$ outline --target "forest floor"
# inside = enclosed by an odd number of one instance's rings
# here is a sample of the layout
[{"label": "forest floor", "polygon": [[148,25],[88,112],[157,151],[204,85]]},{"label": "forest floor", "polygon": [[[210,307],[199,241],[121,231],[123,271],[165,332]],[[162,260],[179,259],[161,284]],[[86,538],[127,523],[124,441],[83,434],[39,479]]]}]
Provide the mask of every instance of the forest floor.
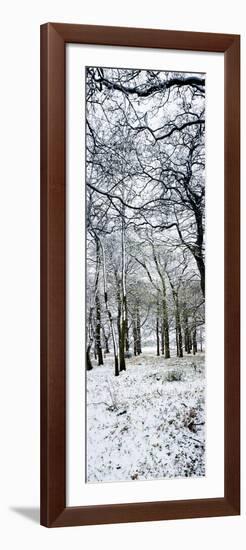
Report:
[{"label": "forest floor", "polygon": [[121,373],[119,377],[114,376],[113,356],[108,355],[103,366],[97,367],[87,373],[87,482],[121,481],[172,478],[177,477],[196,477],[205,475],[205,363],[204,354],[188,355],[181,359],[174,357],[166,360],[162,357],[157,357],[147,349],[143,354],[126,360],[126,371]]}]

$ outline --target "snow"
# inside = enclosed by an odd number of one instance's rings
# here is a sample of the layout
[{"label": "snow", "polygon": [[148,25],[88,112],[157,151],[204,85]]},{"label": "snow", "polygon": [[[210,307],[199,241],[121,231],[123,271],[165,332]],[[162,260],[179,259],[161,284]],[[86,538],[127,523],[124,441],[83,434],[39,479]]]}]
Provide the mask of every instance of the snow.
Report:
[{"label": "snow", "polygon": [[114,376],[113,356],[108,355],[103,366],[94,366],[93,370],[87,372],[87,482],[103,482],[159,479],[181,477],[197,477],[205,475],[205,363],[203,354],[188,355],[181,359],[174,357],[167,360],[162,357],[156,357],[149,347],[142,355],[126,360],[126,371],[121,373],[119,377]]}]

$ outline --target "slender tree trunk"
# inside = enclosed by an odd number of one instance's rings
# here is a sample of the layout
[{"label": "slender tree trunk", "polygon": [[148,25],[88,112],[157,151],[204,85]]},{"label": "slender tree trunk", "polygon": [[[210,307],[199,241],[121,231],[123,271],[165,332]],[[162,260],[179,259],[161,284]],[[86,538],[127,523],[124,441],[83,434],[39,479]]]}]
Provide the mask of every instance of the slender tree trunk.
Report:
[{"label": "slender tree trunk", "polygon": [[139,300],[137,303],[137,316],[136,320],[137,320],[136,326],[137,330],[137,353],[139,356],[142,352],[141,343],[141,326],[140,317],[139,304]]},{"label": "slender tree trunk", "polygon": [[120,344],[119,348],[120,356],[120,371],[122,371],[126,370],[125,359],[125,326],[124,321],[122,321],[121,332]]},{"label": "slender tree trunk", "polygon": [[159,319],[157,316],[156,321],[156,335],[157,351],[157,356],[160,356],[160,347],[159,330]]},{"label": "slender tree trunk", "polygon": [[108,354],[110,353],[109,345],[108,341],[109,343],[109,336],[108,336],[106,337],[105,338],[105,353]]},{"label": "slender tree trunk", "polygon": [[97,360],[97,354],[96,343],[96,339],[94,342],[94,350],[93,348],[94,355],[94,359]]},{"label": "slender tree trunk", "polygon": [[192,350],[192,336],[190,330],[189,333],[189,342],[188,353],[190,354]]},{"label": "slender tree trunk", "polygon": [[168,276],[170,284],[172,290],[173,298],[175,309],[175,319],[176,341],[176,349],[177,357],[183,358],[183,346],[182,331],[180,314],[179,297],[179,291],[177,287],[175,290],[175,287],[170,277],[171,276]]},{"label": "slender tree trunk", "polygon": [[197,352],[197,335],[196,326],[193,331],[192,338],[193,355],[195,355]]},{"label": "slender tree trunk", "polygon": [[104,350],[105,354],[109,354],[110,353],[109,344],[109,333],[107,336],[106,334],[104,326],[102,328],[103,332],[104,346]]},{"label": "slender tree trunk", "polygon": [[191,342],[189,326],[187,311],[187,309],[186,300],[184,303],[183,315],[184,333],[184,338],[185,350],[187,354],[190,354],[191,352]]},{"label": "slender tree trunk", "polygon": [[126,333],[126,311],[127,307],[126,300],[126,278],[125,255],[125,213],[123,207],[122,216],[122,221],[121,242],[122,264],[121,284],[122,282],[122,317],[121,328],[120,351],[120,371],[125,371],[126,369],[125,355]]},{"label": "slender tree trunk", "polygon": [[163,324],[164,334],[165,354],[165,359],[170,358],[169,336],[169,330],[168,317],[168,313],[166,297],[166,291],[165,286],[164,284],[163,297],[163,304],[162,302],[163,310]]},{"label": "slender tree trunk", "polygon": [[95,346],[98,365],[103,365],[103,357],[101,339],[101,308],[99,292],[99,275],[101,262],[100,253],[100,242],[97,236],[95,240],[96,246],[96,267],[95,290],[95,316],[96,320],[95,333]]},{"label": "slender tree trunk", "polygon": [[178,341],[179,353],[179,357],[182,358],[183,356],[183,347],[182,330],[180,320],[179,318],[178,325]]},{"label": "slender tree trunk", "polygon": [[203,352],[203,339],[202,326],[200,329],[200,352]]},{"label": "slender tree trunk", "polygon": [[188,355],[189,353],[190,355],[192,346],[190,332],[188,328],[186,328],[185,331],[185,350]]},{"label": "slender tree trunk", "polygon": [[157,356],[160,356],[160,345],[159,328],[159,321],[160,312],[159,301],[159,296],[157,296],[157,308],[156,325],[156,334],[157,352]]},{"label": "slender tree trunk", "polygon": [[96,350],[97,354],[98,366],[103,365],[103,356],[101,338],[101,307],[100,302],[99,293],[97,290],[95,299],[96,309],[96,328],[95,332],[96,336]]},{"label": "slender tree trunk", "polygon": [[178,358],[179,356],[179,350],[178,341],[178,337],[177,324],[175,325],[175,329],[176,345],[176,354]]},{"label": "slender tree trunk", "polygon": [[90,343],[87,347],[86,354],[86,361],[87,371],[89,371],[93,369],[92,362],[91,363],[90,353],[91,345]]},{"label": "slender tree trunk", "polygon": [[118,356],[117,351],[116,341],[114,327],[112,316],[108,306],[108,302],[107,283],[106,271],[105,258],[105,254],[103,245],[101,244],[103,260],[103,272],[104,288],[104,292],[105,308],[108,316],[111,333],[113,345],[114,354],[115,372],[115,376],[118,376],[119,374]]},{"label": "slender tree trunk", "polygon": [[168,309],[166,294],[166,289],[165,276],[160,266],[159,261],[157,257],[153,243],[152,244],[152,249],[153,257],[159,277],[160,277],[162,288],[162,320],[164,336],[165,358],[170,358],[169,332]]},{"label": "slender tree trunk", "polygon": [[119,277],[116,270],[115,271],[116,290],[117,308],[117,327],[118,335],[119,351],[121,348],[121,309],[122,311],[121,303],[121,299],[120,284]]},{"label": "slender tree trunk", "polygon": [[130,347],[129,331],[128,316],[127,300],[127,296],[126,298],[125,310],[126,314],[126,330],[125,347],[126,351],[129,351]]},{"label": "slender tree trunk", "polygon": [[133,323],[133,342],[134,356],[138,355],[137,354],[137,333],[136,322],[134,318]]},{"label": "slender tree trunk", "polygon": [[178,291],[176,291],[175,294],[175,315],[176,325],[177,345],[177,356],[181,358],[183,357],[183,345],[182,332],[180,316],[179,299],[178,295]]},{"label": "slender tree trunk", "polygon": [[123,308],[121,300],[121,294],[120,281],[117,273],[115,272],[116,283],[117,291],[117,327],[118,331],[119,353],[119,359],[120,371],[125,370],[124,366],[125,362],[124,351],[125,346],[124,345],[125,333],[124,328],[124,324],[122,320],[122,316]]},{"label": "slender tree trunk", "polygon": [[164,355],[165,348],[164,343],[164,330],[163,319],[162,317],[161,324],[161,354]]},{"label": "slender tree trunk", "polygon": [[86,334],[87,343],[86,356],[86,366],[87,370],[92,370],[93,366],[91,360],[90,353],[91,349],[94,339],[93,328],[92,321],[93,309],[92,305],[90,305],[88,318],[88,322]]}]

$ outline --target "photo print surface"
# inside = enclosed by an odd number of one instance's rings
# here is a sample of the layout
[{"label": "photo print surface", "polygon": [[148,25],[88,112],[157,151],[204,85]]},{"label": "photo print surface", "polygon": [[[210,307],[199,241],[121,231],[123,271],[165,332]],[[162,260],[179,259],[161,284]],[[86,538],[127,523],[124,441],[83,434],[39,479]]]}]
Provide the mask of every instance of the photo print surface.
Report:
[{"label": "photo print surface", "polygon": [[86,483],[201,477],[206,474],[205,334],[205,75],[196,73],[97,67],[86,67],[86,242],[87,248],[86,267]]}]

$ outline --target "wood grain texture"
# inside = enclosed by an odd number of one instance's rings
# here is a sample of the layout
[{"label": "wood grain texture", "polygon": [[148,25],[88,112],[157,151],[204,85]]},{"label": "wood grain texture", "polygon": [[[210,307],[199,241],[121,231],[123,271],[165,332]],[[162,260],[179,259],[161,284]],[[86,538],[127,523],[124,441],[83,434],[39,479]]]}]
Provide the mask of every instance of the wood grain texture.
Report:
[{"label": "wood grain texture", "polygon": [[232,45],[225,51],[225,147],[224,160],[225,172],[224,176],[225,194],[225,211],[224,215],[225,223],[225,267],[224,271],[225,281],[224,307],[225,311],[224,331],[225,337],[224,349],[225,357],[225,495],[235,507],[239,499],[240,489],[240,38],[236,37]]},{"label": "wood grain texture", "polygon": [[[41,27],[41,524],[48,527],[143,521],[234,515],[240,514],[240,321],[240,282],[239,278],[240,242],[239,224],[240,220],[239,194],[240,190],[240,36],[233,35],[142,29],[50,23]],[[65,113],[65,43],[94,44],[120,46],[202,51],[224,53],[225,63],[225,494],[224,498],[195,500],[72,507],[66,508],[66,291],[66,250]]]},{"label": "wood grain texture", "polygon": [[185,50],[223,52],[230,47],[234,40],[234,35],[209,33],[202,33],[162,30],[158,29],[157,30],[149,29],[99,26],[64,24],[54,23],[52,25],[63,38],[65,43],[80,43],[134,47]]},{"label": "wood grain texture", "polygon": [[65,332],[66,315],[65,306],[65,142],[65,70],[63,41],[54,29],[50,26],[41,29],[41,151],[41,308],[41,522],[47,525],[64,510],[65,497],[65,346],[66,339]]}]

